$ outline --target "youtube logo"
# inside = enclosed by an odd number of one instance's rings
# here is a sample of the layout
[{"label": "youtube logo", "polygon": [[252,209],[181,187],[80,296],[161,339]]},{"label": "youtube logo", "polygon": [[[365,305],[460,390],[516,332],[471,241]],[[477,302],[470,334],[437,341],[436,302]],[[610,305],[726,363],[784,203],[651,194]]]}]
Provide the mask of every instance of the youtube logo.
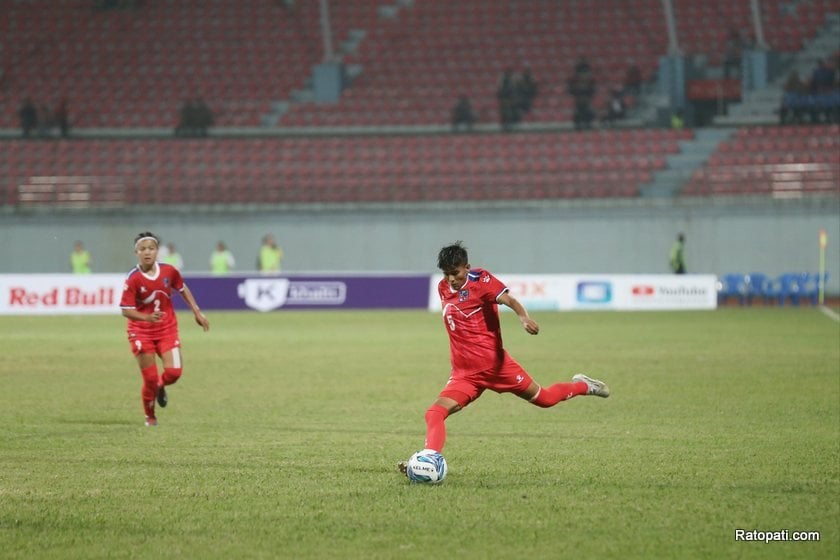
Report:
[{"label": "youtube logo", "polygon": [[649,285],[636,285],[632,287],[632,292],[633,296],[650,296],[654,295],[655,290],[653,286]]}]

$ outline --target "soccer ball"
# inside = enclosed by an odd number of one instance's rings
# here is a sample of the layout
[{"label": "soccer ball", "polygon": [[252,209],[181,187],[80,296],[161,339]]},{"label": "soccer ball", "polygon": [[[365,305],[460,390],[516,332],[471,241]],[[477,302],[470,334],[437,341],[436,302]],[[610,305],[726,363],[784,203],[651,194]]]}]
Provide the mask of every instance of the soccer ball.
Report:
[{"label": "soccer ball", "polygon": [[424,449],[413,454],[409,459],[407,463],[406,473],[408,477],[412,482],[421,483],[440,483],[445,479],[447,472],[447,464],[445,458],[439,453],[430,449]]}]

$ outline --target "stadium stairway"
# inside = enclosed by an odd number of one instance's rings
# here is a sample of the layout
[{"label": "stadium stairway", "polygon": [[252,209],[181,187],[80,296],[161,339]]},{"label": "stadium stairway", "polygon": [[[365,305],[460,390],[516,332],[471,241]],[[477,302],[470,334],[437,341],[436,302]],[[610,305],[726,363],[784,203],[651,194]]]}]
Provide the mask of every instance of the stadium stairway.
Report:
[{"label": "stadium stairway", "polygon": [[815,65],[818,60],[829,57],[837,51],[840,34],[840,13],[831,13],[826,18],[826,22],[814,38],[799,52],[793,55],[791,59],[783,63],[777,77],[767,87],[747,92],[740,103],[733,103],[728,106],[727,114],[715,117],[714,124],[721,126],[732,126],[778,124],[779,118],[778,112],[783,94],[783,86],[790,72],[795,70],[803,81],[807,81],[810,77]]},{"label": "stadium stairway", "polygon": [[640,196],[648,198],[674,197],[679,194],[682,188],[689,180],[695,170],[705,164],[709,158],[717,149],[720,143],[729,139],[733,135],[734,129],[709,129],[696,129],[693,139],[679,141],[680,152],[666,157],[667,165],[665,169],[654,172],[652,181],[640,187]]},{"label": "stadium stairway", "polygon": [[[271,112],[263,116],[261,122],[265,127],[276,127],[284,115],[299,103],[311,103],[315,97],[313,81],[311,76],[303,88],[292,91],[287,99],[273,102],[271,108]],[[350,28],[347,33],[347,38],[339,43],[335,57],[337,61],[344,62],[346,58],[356,54],[360,45],[368,35],[369,29]],[[387,4],[383,3],[378,6],[377,14],[380,19],[393,20],[397,18],[401,9],[413,6],[414,0],[392,0],[394,4]],[[345,79],[349,85],[363,73],[364,67],[360,64],[349,63],[344,65]],[[377,22],[369,21],[368,25],[375,26]]]}]

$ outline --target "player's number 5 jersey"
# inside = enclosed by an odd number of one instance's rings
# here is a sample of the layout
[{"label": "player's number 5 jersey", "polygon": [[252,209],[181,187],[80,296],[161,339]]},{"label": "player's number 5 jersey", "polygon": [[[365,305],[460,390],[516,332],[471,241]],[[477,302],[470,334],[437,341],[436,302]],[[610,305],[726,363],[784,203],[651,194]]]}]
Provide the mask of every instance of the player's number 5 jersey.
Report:
[{"label": "player's number 5 jersey", "polygon": [[472,269],[468,273],[464,287],[454,291],[444,279],[438,285],[438,292],[441,299],[444,324],[449,336],[451,361],[454,374],[462,373],[466,374],[492,369],[500,364],[503,356],[503,348],[498,311],[497,298],[508,290],[506,286],[487,271],[480,269]]}]

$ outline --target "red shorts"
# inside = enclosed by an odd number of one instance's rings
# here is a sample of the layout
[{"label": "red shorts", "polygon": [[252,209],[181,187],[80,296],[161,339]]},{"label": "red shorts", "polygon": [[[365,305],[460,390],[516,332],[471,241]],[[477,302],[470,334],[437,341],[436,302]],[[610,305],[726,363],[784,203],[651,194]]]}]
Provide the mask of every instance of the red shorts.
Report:
[{"label": "red shorts", "polygon": [[453,373],[439,396],[455,400],[462,408],[479,397],[486,388],[498,393],[510,392],[518,395],[526,391],[534,379],[505,351],[504,357],[501,365],[496,369],[467,374]]},{"label": "red shorts", "polygon": [[128,337],[132,353],[136,356],[143,353],[150,354],[156,354],[160,356],[171,349],[180,347],[180,341],[177,334],[159,336],[155,337],[135,332],[130,332]]}]

